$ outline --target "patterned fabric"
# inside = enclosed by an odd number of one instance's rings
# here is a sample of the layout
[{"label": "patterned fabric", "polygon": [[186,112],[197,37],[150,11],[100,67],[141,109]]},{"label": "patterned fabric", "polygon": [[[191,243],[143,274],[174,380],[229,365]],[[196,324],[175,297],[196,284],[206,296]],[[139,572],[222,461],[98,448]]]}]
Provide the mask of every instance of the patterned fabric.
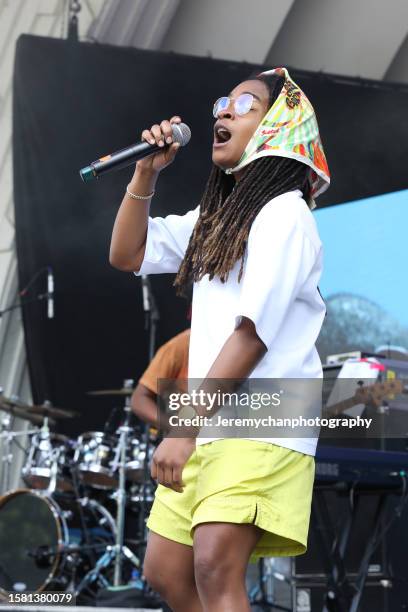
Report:
[{"label": "patterned fabric", "polygon": [[227,174],[237,171],[253,161],[264,156],[280,156],[295,159],[311,167],[310,177],[311,191],[310,207],[315,208],[314,199],[328,188],[330,181],[330,175],[320,136],[316,117],[313,107],[304,93],[291,78],[286,68],[278,68],[260,73],[264,75],[276,74],[285,78],[285,82],[278,97],[258,126],[236,167],[225,170]]}]

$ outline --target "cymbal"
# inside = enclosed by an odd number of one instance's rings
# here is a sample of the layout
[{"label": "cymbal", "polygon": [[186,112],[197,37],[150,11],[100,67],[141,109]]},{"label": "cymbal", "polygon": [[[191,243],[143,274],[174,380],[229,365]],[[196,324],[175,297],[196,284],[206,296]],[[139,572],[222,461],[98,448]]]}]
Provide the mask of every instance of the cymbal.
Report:
[{"label": "cymbal", "polygon": [[134,388],[129,388],[123,387],[125,388],[116,389],[112,389],[96,390],[87,392],[87,395],[96,396],[107,396],[111,395],[116,396],[131,396],[134,390]]},{"label": "cymbal", "polygon": [[9,398],[1,394],[0,399],[0,404],[25,411],[25,412],[34,414],[34,415],[51,417],[59,419],[79,417],[79,413],[72,411],[55,407],[46,403],[42,405],[36,405],[28,404],[16,398]]},{"label": "cymbal", "polygon": [[[20,407],[8,405],[6,405],[0,402],[0,409],[16,417],[26,420],[30,422],[34,425],[41,425],[44,423],[44,419],[42,416],[28,412]],[[47,422],[51,425],[55,425],[56,423],[55,419],[49,418]]]},{"label": "cymbal", "polygon": [[59,408],[51,406],[37,405],[30,405],[26,407],[30,413],[34,413],[40,415],[53,417],[57,419],[75,418],[81,415],[77,412],[73,411]]}]

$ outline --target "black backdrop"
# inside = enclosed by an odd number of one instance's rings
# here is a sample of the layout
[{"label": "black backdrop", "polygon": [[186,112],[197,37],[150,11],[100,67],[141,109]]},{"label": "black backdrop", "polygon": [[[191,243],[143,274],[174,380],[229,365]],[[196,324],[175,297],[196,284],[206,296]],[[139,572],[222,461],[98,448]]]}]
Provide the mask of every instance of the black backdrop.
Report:
[{"label": "black backdrop", "polygon": [[[145,330],[139,278],[112,269],[107,261],[113,219],[133,170],[129,168],[84,185],[77,171],[94,159],[139,140],[142,128],[177,113],[192,127],[192,141],[178,156],[177,162],[163,172],[152,207],[152,214],[181,213],[196,206],[210,168],[212,133],[212,102],[252,72],[253,65],[232,62],[22,35],[17,42],[14,77],[13,130],[15,214],[20,287],[24,287],[39,268],[51,264],[55,275],[55,319],[47,320],[44,302],[24,307],[24,323],[34,401],[50,399],[57,405],[81,411],[81,419],[60,425],[60,430],[73,433],[101,427],[113,401],[87,398],[86,390],[120,386],[123,378],[138,378],[147,362],[147,335]],[[355,80],[335,79],[324,75],[291,71],[296,81],[306,90],[316,108],[333,181],[331,189],[318,201],[323,206],[405,188],[406,122],[408,89]],[[187,302],[174,296],[171,274],[151,277],[161,316],[157,339],[158,345],[186,326]],[[46,289],[45,276],[41,277],[26,298]]]}]

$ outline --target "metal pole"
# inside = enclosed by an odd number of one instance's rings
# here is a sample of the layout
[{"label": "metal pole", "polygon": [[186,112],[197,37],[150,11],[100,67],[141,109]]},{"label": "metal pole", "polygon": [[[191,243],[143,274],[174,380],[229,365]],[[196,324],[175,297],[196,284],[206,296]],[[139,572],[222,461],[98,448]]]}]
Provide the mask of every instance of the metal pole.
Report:
[{"label": "metal pole", "polygon": [[120,433],[119,445],[120,449],[119,480],[117,495],[117,523],[116,532],[114,572],[114,586],[120,586],[122,578],[122,554],[124,542],[125,512],[125,507],[126,493],[125,486],[126,482],[125,475],[126,455],[129,427],[130,403],[130,398],[126,397],[125,418],[124,425],[119,429]]},{"label": "metal pole", "polygon": [[1,474],[1,486],[0,490],[2,494],[9,490],[10,471],[11,459],[11,437],[10,433],[11,425],[11,418],[9,414],[6,413],[2,415],[0,432],[2,435],[3,440],[2,443],[2,450],[1,463],[2,467]]}]

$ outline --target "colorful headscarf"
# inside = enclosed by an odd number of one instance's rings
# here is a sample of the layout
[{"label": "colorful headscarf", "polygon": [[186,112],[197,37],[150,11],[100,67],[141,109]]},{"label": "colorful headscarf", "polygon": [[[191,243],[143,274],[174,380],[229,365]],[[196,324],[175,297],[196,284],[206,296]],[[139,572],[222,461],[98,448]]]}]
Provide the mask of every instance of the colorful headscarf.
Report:
[{"label": "colorful headscarf", "polygon": [[264,156],[279,156],[294,159],[307,165],[311,168],[309,179],[311,187],[309,206],[314,209],[314,199],[328,188],[330,181],[330,175],[320,136],[316,117],[313,107],[304,93],[291,78],[286,68],[281,67],[261,73],[261,75],[270,75],[275,74],[284,78],[285,82],[279,95],[258,126],[254,134],[247,145],[236,167],[225,170],[227,174],[237,171],[253,161]]}]

